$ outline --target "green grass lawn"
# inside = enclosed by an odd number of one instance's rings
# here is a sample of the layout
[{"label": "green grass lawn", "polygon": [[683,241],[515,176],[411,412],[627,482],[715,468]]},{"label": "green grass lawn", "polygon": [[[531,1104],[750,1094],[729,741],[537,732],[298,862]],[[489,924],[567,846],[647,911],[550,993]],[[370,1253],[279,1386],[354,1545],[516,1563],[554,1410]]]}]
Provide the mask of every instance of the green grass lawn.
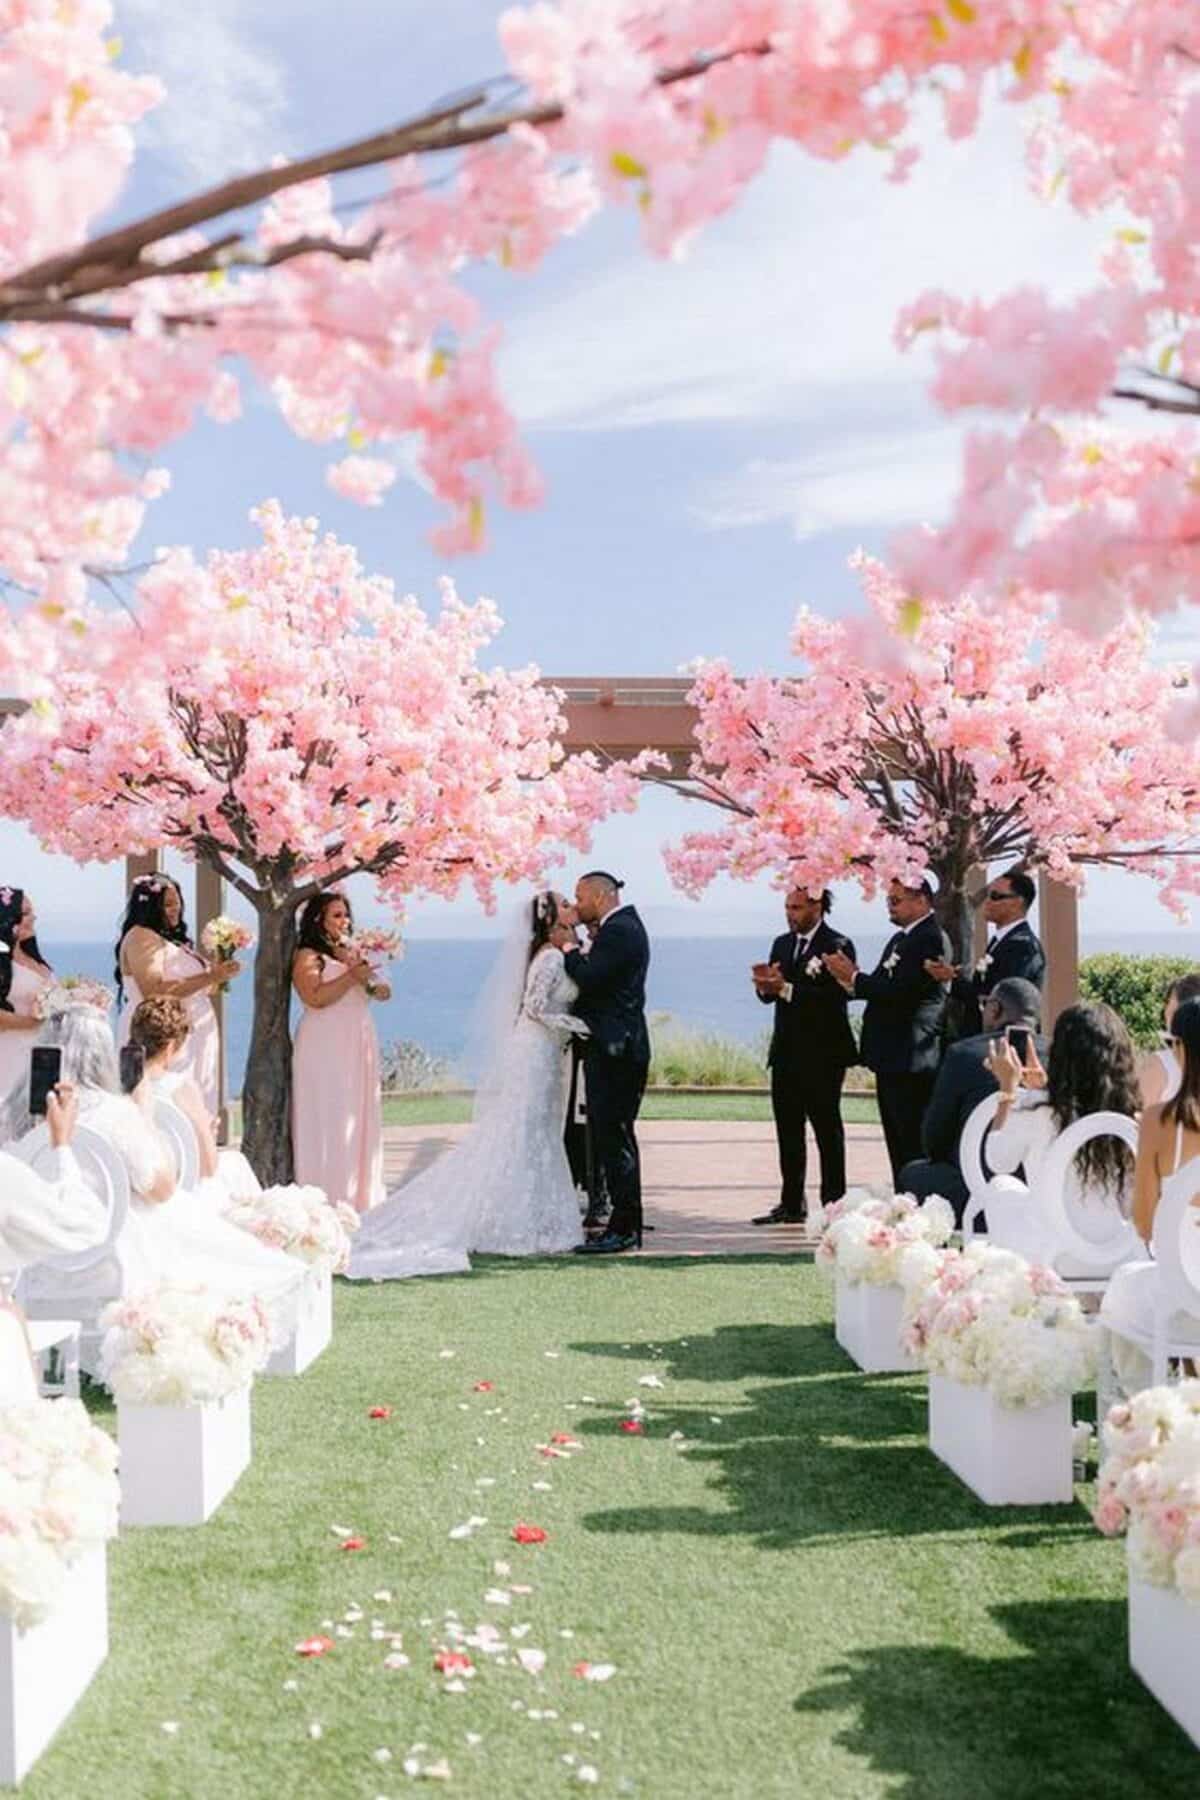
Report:
[{"label": "green grass lawn", "polygon": [[[772,1118],[769,1096],[758,1094],[685,1094],[658,1092],[646,1095],[640,1114],[642,1120],[768,1121]],[[433,1125],[464,1122],[471,1117],[471,1102],[467,1096],[430,1094],[386,1097],[382,1105],[385,1125]],[[843,1097],[842,1112],[847,1123],[878,1122],[878,1110],[873,1096],[849,1094]]]},{"label": "green grass lawn", "polygon": [[[411,1786],[400,1765],[415,1743],[422,1763],[448,1758],[452,1794],[520,1800],[576,1791],[580,1761],[598,1770],[597,1793],[657,1800],[773,1796],[797,1800],[1068,1800],[1172,1800],[1197,1793],[1198,1757],[1126,1668],[1123,1550],[1094,1532],[1084,1507],[988,1511],[925,1450],[923,1382],[857,1375],[832,1343],[829,1284],[805,1259],[761,1258],[488,1264],[469,1277],[338,1290],[335,1345],[305,1377],[256,1386],[254,1466],[206,1528],[126,1533],[111,1551],[112,1653],[83,1703],[22,1789],[30,1800],[393,1800]],[[447,1693],[431,1665],[449,1614],[513,1631],[512,1647],[546,1652],[541,1675],[485,1658],[464,1694]],[[303,1662],[292,1646],[356,1607],[366,1614],[322,1661]],[[389,1643],[371,1640],[373,1616],[402,1633],[409,1669],[384,1668]],[[558,1431],[576,1432],[583,1449],[546,1461],[534,1449]],[[644,1438],[617,1429],[632,1395],[649,1409]],[[546,1528],[546,1545],[523,1549],[508,1540],[517,1519]],[[616,1665],[603,1686],[571,1675],[577,1660]],[[366,1537],[364,1551],[343,1552],[334,1526]],[[484,1595],[515,1583],[532,1589],[501,1606]],[[463,1542],[447,1534],[474,1514],[488,1521]],[[367,1419],[375,1403],[396,1409],[386,1423]]]}]

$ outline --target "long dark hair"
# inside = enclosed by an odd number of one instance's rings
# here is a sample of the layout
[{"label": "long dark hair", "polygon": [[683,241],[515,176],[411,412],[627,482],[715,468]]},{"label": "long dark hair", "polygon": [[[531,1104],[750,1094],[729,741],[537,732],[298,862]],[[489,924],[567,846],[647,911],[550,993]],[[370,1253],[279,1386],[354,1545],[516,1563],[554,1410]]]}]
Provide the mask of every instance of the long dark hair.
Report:
[{"label": "long dark hair", "polygon": [[[9,998],[13,975],[13,958],[17,945],[17,932],[25,904],[25,891],[19,888],[0,887],[0,1011],[14,1012]],[[25,940],[21,947],[24,954],[46,969],[50,967],[41,953],[35,936]]]},{"label": "long dark hair", "polygon": [[[1200,972],[1191,971],[1175,979],[1169,985],[1164,998],[1164,1017],[1168,1005],[1173,1000],[1177,1009],[1187,1002],[1200,998]],[[1174,1036],[1173,1025],[1170,1030]]]},{"label": "long dark hair", "polygon": [[[144,927],[169,942],[192,948],[192,940],[187,929],[184,896],[179,884],[165,873],[157,872],[136,877],[130,889],[125,910],[117,936],[115,954],[115,974],[118,1002],[122,1000],[124,989],[120,955],[124,940],[133,927]],[[174,889],[180,900],[180,917],[177,926],[168,925],[165,915],[165,895],[168,887]]]},{"label": "long dark hair", "polygon": [[527,959],[527,967],[542,947],[550,941],[551,934],[558,921],[559,911],[556,897],[551,890],[535,894],[530,904],[530,938]]},{"label": "long dark hair", "polygon": [[[1104,1003],[1080,1003],[1064,1009],[1055,1026],[1049,1051],[1046,1096],[1060,1132],[1080,1118],[1097,1111],[1113,1111],[1133,1118],[1141,1107],[1132,1040],[1122,1019]],[[1090,1141],[1076,1154],[1074,1168],[1082,1183],[1120,1197],[1133,1171],[1132,1153],[1121,1140],[1108,1136]]]},{"label": "long dark hair", "polygon": [[324,922],[325,915],[330,906],[339,900],[345,905],[351,929],[353,928],[353,914],[350,901],[346,895],[337,889],[328,889],[313,895],[306,903],[301,913],[297,933],[297,949],[311,949],[322,959],[333,955],[336,947],[326,932]]},{"label": "long dark hair", "polygon": [[1164,1123],[1182,1126],[1185,1131],[1200,1133],[1200,998],[1186,998],[1178,1005],[1170,1027],[1172,1035],[1183,1048],[1183,1066],[1180,1086],[1175,1096],[1163,1105]]}]

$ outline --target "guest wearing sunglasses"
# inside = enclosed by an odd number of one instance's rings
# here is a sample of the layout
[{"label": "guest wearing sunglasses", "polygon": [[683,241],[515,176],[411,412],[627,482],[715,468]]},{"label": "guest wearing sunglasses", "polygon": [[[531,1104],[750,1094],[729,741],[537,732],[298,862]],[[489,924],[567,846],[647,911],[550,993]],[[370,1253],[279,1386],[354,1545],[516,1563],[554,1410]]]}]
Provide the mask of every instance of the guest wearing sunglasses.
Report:
[{"label": "guest wearing sunglasses", "polygon": [[926,971],[939,981],[949,983],[951,995],[957,1003],[958,1023],[957,1037],[969,1037],[982,1032],[982,1004],[1001,981],[1018,979],[1032,983],[1040,992],[1044,983],[1046,964],[1044,949],[1027,920],[1036,897],[1036,884],[1023,870],[1015,869],[992,879],[985,893],[983,912],[990,930],[986,951],[970,972],[951,964],[933,960],[925,962]]}]

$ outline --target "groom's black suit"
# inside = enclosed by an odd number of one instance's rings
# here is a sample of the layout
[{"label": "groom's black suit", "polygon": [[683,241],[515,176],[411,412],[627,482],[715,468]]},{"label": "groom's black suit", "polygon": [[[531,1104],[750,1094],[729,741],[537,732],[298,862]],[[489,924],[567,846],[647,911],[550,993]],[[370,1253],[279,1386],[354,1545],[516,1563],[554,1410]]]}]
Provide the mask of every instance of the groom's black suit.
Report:
[{"label": "groom's black suit", "polygon": [[591,1030],[584,1051],[588,1114],[592,1130],[595,1160],[604,1177],[612,1207],[608,1231],[617,1236],[640,1235],[642,1224],[640,1161],[634,1127],[649,1072],[650,1046],[645,1016],[645,983],[651,953],[645,929],[633,906],[621,906],[605,916],[589,952],[568,951],[564,959],[567,972],[580,991],[576,1009]]}]

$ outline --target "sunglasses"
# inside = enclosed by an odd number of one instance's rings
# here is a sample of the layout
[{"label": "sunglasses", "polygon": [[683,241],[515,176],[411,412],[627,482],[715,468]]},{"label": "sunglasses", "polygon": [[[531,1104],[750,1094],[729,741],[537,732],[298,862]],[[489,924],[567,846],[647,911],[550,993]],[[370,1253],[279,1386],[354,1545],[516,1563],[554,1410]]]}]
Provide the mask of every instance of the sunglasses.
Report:
[{"label": "sunglasses", "polygon": [[988,889],[986,897],[989,901],[1003,901],[1017,899],[1017,894],[1010,892]]}]

